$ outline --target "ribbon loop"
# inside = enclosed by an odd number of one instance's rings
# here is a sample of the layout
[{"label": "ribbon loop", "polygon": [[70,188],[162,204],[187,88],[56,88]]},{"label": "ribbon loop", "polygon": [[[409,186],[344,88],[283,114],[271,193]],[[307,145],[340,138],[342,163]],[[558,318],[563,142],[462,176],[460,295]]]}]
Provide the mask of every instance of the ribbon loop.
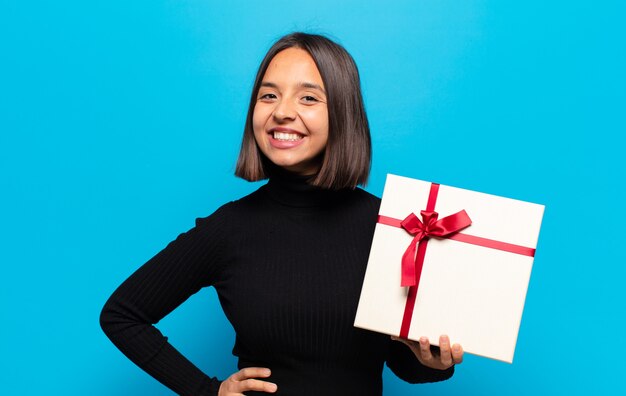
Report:
[{"label": "ribbon loop", "polygon": [[416,248],[421,241],[430,237],[435,237],[444,238],[471,225],[471,220],[464,210],[438,220],[438,213],[435,211],[420,211],[422,217],[422,221],[412,212],[401,222],[401,226],[410,234],[415,236],[402,257],[402,271],[401,286],[416,286],[418,282],[416,275],[420,273],[421,269],[416,268],[419,264],[416,255]]}]

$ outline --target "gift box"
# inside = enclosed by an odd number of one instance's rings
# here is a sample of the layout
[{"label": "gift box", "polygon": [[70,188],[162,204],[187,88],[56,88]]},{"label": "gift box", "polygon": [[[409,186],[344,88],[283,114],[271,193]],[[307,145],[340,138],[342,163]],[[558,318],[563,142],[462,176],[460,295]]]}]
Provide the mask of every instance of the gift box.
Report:
[{"label": "gift box", "polygon": [[425,335],[436,346],[440,335],[447,334],[451,342],[461,344],[465,352],[512,363],[544,208],[541,205],[389,174],[386,181],[377,223],[355,320],[356,327],[416,340]]}]

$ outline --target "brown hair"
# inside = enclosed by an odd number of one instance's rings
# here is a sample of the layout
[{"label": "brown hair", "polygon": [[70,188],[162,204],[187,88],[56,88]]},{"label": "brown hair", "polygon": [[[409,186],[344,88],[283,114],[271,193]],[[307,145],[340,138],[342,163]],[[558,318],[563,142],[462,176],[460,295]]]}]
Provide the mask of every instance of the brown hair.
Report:
[{"label": "brown hair", "polygon": [[256,181],[268,178],[271,174],[271,163],[262,153],[258,147],[254,135],[252,120],[258,93],[262,79],[270,62],[279,52],[292,47],[303,49],[311,55],[321,75],[327,96],[329,127],[328,141],[323,156],[320,171],[311,179],[310,184],[328,189],[354,188],[359,184],[364,185],[368,179],[371,163],[371,142],[369,126],[362,98],[358,69],[352,57],[342,46],[321,35],[296,32],[282,37],[270,48],[260,65],[254,82],[239,155],[236,166],[235,175],[249,181]]}]

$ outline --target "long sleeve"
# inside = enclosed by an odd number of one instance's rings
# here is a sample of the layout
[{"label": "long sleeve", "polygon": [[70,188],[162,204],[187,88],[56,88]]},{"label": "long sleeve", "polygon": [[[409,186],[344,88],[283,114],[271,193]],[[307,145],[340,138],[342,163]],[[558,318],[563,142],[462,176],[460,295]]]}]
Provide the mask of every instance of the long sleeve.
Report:
[{"label": "long sleeve", "polygon": [[164,249],[146,263],[118,287],[106,303],[101,313],[100,320],[102,329],[114,344],[133,362],[173,391],[183,395],[216,395],[221,381],[206,375],[172,346],[154,325],[201,288],[214,282],[219,267],[222,246],[220,229],[224,221],[222,211],[220,209],[208,218],[196,221],[196,226],[189,231],[180,235]]},{"label": "long sleeve", "polygon": [[446,370],[438,370],[427,367],[421,364],[410,349],[402,343],[397,341],[390,341],[390,349],[386,364],[392,371],[396,375],[403,380],[410,383],[422,383],[442,381],[450,378],[454,373],[454,365]]}]

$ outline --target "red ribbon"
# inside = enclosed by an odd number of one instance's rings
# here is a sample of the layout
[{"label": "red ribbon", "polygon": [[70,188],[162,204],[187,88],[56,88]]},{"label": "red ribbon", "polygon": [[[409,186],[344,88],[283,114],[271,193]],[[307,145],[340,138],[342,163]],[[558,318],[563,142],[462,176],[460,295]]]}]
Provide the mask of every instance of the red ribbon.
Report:
[{"label": "red ribbon", "polygon": [[405,229],[410,234],[415,236],[403,256],[402,263],[402,275],[401,286],[409,286],[402,324],[399,336],[403,338],[408,338],[409,330],[421,274],[428,240],[431,236],[450,239],[457,241],[533,257],[535,253],[535,249],[460,233],[458,231],[470,225],[472,221],[464,210],[441,219],[437,221],[438,214],[434,211],[440,184],[432,183],[425,211],[421,211],[423,221],[421,221],[412,213],[403,220],[378,215],[378,223]]}]

